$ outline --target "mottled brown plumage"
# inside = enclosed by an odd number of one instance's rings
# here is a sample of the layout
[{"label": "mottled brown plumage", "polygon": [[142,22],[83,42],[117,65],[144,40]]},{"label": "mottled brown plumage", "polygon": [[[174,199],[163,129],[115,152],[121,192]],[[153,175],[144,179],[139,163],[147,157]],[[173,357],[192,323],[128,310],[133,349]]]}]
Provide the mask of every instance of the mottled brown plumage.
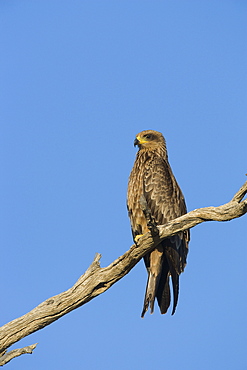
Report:
[{"label": "mottled brown plumage", "polygon": [[[140,132],[136,137],[135,143],[139,148],[133,168],[130,175],[128,187],[127,204],[131,225],[133,237],[136,242],[138,236],[148,232],[147,222],[140,205],[140,199],[143,195],[153,218],[158,225],[162,225],[169,221],[187,213],[184,197],[169,165],[165,140],[162,134],[156,131],[150,130]],[[143,310],[141,316],[143,317],[150,306],[151,313],[153,313],[155,297],[156,297],[162,314],[167,312],[170,302],[170,293],[169,280],[172,279],[173,293],[173,305],[172,314],[174,314],[178,300],[179,282],[179,274],[184,270],[188,251],[189,229],[165,240],[150,253],[146,254],[144,259],[148,274],[148,278]]]}]

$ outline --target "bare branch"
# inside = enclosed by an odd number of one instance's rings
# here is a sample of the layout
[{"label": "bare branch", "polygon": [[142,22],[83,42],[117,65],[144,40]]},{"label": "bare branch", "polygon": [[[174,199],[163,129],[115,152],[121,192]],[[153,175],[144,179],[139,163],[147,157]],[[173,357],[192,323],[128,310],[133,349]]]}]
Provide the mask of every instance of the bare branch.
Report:
[{"label": "bare branch", "polygon": [[240,189],[234,196],[232,200],[232,201],[241,202],[244,197],[247,193],[247,188],[246,184],[247,182],[245,182],[245,183]]},{"label": "bare branch", "polygon": [[7,353],[0,357],[0,366],[2,366],[6,364],[14,358],[19,356],[23,354],[32,354],[33,350],[36,348],[37,344],[37,343],[23,348],[17,349],[15,349]]},{"label": "bare branch", "polygon": [[[21,339],[36,331],[41,329],[55,321],[71,311],[83,305],[108,289],[115,283],[127,274],[140,260],[145,254],[151,250],[164,238],[174,235],[179,232],[195,226],[206,221],[228,221],[241,216],[247,212],[247,199],[242,200],[247,192],[247,181],[236,194],[230,202],[218,207],[208,207],[194,210],[162,226],[158,226],[159,235],[153,235],[149,232],[139,239],[137,245],[132,245],[128,251],[105,268],[101,268],[99,262],[101,255],[96,253],[95,259],[87,270],[70,289],[66,291],[48,299],[42,303],[25,315],[10,322],[0,328],[0,353]],[[1,362],[3,357],[9,354],[0,357]]]}]

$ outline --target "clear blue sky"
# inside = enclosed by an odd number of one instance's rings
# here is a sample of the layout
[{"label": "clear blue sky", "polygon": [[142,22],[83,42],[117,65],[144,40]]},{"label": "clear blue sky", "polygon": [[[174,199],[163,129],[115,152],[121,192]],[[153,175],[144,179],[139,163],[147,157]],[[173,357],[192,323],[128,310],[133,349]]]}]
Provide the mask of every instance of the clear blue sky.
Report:
[{"label": "clear blue sky", "polygon": [[[242,0],[160,1],[77,0],[73,1],[53,0],[18,1],[0,0],[0,17],[1,133],[0,138],[1,190],[1,305],[0,324],[5,323],[26,313],[44,300],[71,287],[91,263],[96,252],[102,253],[101,265],[106,266],[128,249],[132,242],[126,207],[126,186],[137,150],[132,146],[135,134],[144,129],[154,129],[162,132],[166,138],[171,166],[186,198],[188,210],[228,202],[246,179],[247,144],[246,103],[247,93],[246,2]],[[84,306],[16,344],[14,348],[40,342],[33,355],[24,355],[7,365],[8,369],[28,370],[107,369],[227,370],[247,368],[246,353],[246,216],[230,222],[201,224],[192,230],[188,264],[182,276],[178,308],[175,315],[160,315],[157,306],[154,314],[140,318],[146,282],[146,272],[142,261],[123,279],[105,293]]]}]

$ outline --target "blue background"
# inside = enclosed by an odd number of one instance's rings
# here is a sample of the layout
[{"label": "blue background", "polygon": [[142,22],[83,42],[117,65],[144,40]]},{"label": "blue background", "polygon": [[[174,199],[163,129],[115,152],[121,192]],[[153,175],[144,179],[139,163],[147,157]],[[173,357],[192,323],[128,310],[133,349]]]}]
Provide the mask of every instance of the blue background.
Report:
[{"label": "blue background", "polygon": [[[102,253],[101,266],[106,266],[128,249],[132,241],[126,206],[126,191],[128,178],[135,156],[133,141],[136,134],[145,129],[154,129],[162,132],[166,138],[171,166],[186,198],[188,210],[212,205],[217,206],[229,201],[245,180],[247,152],[246,137],[247,59],[246,36],[247,2],[239,0],[163,1],[131,0],[72,1],[58,0],[14,1],[0,0],[0,21],[1,133],[0,137],[1,191],[1,310],[0,321],[2,325],[26,313],[46,299],[71,287],[92,261],[96,252]],[[205,223],[193,229],[187,268],[181,278],[179,304],[175,315],[160,315],[157,306],[154,314],[140,318],[146,282],[146,272],[142,261],[124,278],[105,293],[42,330],[24,339],[11,348],[17,348],[40,342],[32,356],[24,355],[6,365],[8,369],[143,369],[196,370],[198,369],[247,369],[246,352],[246,216],[226,223]]]}]

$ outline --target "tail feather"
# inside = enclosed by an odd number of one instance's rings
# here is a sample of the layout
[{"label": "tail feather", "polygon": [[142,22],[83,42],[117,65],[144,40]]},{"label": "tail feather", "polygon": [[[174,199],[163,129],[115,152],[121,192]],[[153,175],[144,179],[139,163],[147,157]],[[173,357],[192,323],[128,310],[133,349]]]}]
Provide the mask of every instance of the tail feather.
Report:
[{"label": "tail feather", "polygon": [[168,263],[169,273],[170,277],[171,275],[173,294],[173,303],[172,316],[175,312],[178,301],[179,289],[179,275],[177,271],[176,272],[176,267],[173,257],[171,253],[171,250],[167,249],[165,249],[166,259]]},{"label": "tail feather", "polygon": [[176,273],[172,273],[171,278],[172,278],[173,292],[173,303],[172,316],[175,313],[178,301],[179,287],[179,275],[175,272]]},{"label": "tail feather", "polygon": [[[154,306],[155,298],[157,299],[161,314],[165,314],[170,306],[171,301],[170,284],[169,282],[171,277],[173,295],[173,301],[172,316],[175,312],[178,301],[179,287],[179,271],[177,267],[177,252],[173,250],[170,246],[166,245],[162,252],[156,250],[152,252],[148,257],[144,258],[145,262],[148,272],[148,278],[145,295],[143,308],[141,316],[143,318],[149,307],[152,314],[154,310]],[[159,257],[155,260],[159,262],[152,266],[152,261],[150,257],[153,257],[152,253],[156,253],[155,257]]]},{"label": "tail feather", "polygon": [[144,316],[147,311],[149,306],[150,306],[150,310],[152,314],[154,310],[154,306],[155,296],[156,292],[159,278],[160,277],[156,276],[150,272],[149,273],[145,295],[143,308],[142,312],[141,317],[145,317]]},{"label": "tail feather", "polygon": [[167,311],[170,305],[171,299],[170,289],[169,280],[169,265],[164,255],[163,265],[160,279],[159,284],[156,295],[161,314],[165,314]]}]

